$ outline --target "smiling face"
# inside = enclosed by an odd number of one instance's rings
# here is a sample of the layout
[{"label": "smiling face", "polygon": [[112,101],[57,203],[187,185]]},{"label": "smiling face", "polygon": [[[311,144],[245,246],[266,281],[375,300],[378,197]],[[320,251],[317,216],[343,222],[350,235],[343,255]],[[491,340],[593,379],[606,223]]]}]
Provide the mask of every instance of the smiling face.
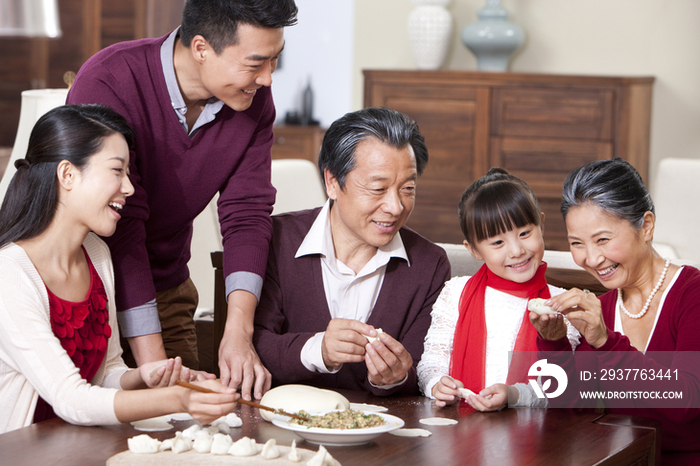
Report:
[{"label": "smiling face", "polygon": [[115,232],[117,221],[122,217],[119,213],[126,202],[126,198],[134,193],[134,189],[128,177],[129,152],[127,144],[123,136],[119,134],[114,134],[104,138],[101,150],[91,156],[82,170],[72,169],[73,179],[70,191],[72,196],[63,203],[71,206],[77,220],[99,235],[104,236],[109,236]]},{"label": "smiling face", "polygon": [[202,36],[196,36],[192,41],[192,47],[199,66],[199,82],[209,96],[199,96],[207,98],[213,95],[235,111],[243,111],[249,108],[258,89],[264,86],[270,86],[272,82],[272,74],[276,68],[278,60],[284,46],[283,28],[276,29],[260,28],[245,24],[240,24],[237,30],[238,44],[227,46],[219,56]]},{"label": "smiling face", "polygon": [[478,242],[474,245],[463,242],[472,255],[479,260],[483,260],[491,272],[504,279],[517,283],[524,283],[531,279],[536,273],[544,255],[545,246],[541,227],[533,224],[522,226]]},{"label": "smiling face", "polygon": [[645,216],[644,226],[638,230],[633,227],[629,221],[619,218],[592,204],[584,204],[570,209],[566,217],[566,224],[571,252],[575,262],[594,276],[608,289],[624,288],[635,283],[640,276],[640,271],[646,269],[641,265],[644,259],[649,257],[650,243],[653,236],[653,215],[650,211]]},{"label": "smiling face", "polygon": [[412,147],[408,145],[400,150],[372,138],[359,142],[355,152],[356,167],[348,173],[343,190],[338,184],[337,180],[326,170],[325,179],[328,197],[334,200],[331,210],[331,228],[335,247],[339,258],[346,252],[350,253],[363,249],[374,250],[389,243],[408,219],[414,206],[417,174],[416,163]]}]

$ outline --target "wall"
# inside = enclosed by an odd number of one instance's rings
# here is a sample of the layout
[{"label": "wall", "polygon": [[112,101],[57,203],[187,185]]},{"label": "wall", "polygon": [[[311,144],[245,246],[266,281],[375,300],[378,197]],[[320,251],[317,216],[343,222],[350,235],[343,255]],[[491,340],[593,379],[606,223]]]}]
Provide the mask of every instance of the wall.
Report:
[{"label": "wall", "polygon": [[[511,71],[542,73],[606,75],[655,75],[652,121],[650,175],[652,190],[656,164],[664,157],[700,158],[700,54],[696,51],[700,40],[700,1],[689,0],[503,0],[502,4],[511,14],[510,19],[523,27],[527,35],[526,45],[512,61]],[[415,65],[410,50],[406,26],[408,16],[414,5],[410,0],[355,0],[355,26],[353,84],[353,109],[362,108],[362,69],[414,69]],[[459,33],[464,26],[476,20],[476,11],[485,4],[485,0],[453,0],[448,7],[454,18],[453,40],[444,68],[459,70],[476,70],[476,59],[460,42]]]},{"label": "wall", "polygon": [[352,110],[352,58],[353,36],[353,0],[295,0],[298,8],[298,24],[285,29],[285,47],[280,68],[273,74],[273,94],[277,111],[277,121],[281,123],[287,111],[294,110],[301,111],[301,95],[310,79],[314,95],[314,118],[320,121],[321,126],[327,127],[337,118]]}]

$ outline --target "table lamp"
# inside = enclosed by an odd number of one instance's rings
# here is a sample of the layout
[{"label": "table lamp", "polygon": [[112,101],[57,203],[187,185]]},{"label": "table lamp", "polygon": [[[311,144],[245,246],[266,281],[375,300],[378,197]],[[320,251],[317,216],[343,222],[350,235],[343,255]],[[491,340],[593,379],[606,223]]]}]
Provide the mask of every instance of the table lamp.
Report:
[{"label": "table lamp", "polygon": [[29,137],[36,121],[43,115],[50,110],[54,108],[65,104],[68,89],[36,89],[34,90],[26,90],[21,93],[21,106],[19,123],[16,138],[8,164],[0,183],[0,200],[3,199],[8,186],[16,170],[14,163],[17,159],[24,158],[28,147]]}]

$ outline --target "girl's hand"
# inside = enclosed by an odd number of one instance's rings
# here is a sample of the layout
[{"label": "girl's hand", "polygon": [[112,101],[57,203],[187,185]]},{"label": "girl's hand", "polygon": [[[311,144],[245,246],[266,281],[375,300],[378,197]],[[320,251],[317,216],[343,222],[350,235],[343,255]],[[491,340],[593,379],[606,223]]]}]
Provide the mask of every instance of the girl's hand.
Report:
[{"label": "girl's hand", "polygon": [[562,314],[546,314],[540,315],[532,311],[529,314],[529,318],[531,323],[536,329],[541,337],[547,340],[555,341],[567,336],[567,328]]},{"label": "girl's hand", "polygon": [[171,386],[176,384],[178,380],[189,381],[192,376],[192,371],[188,368],[182,365],[182,359],[178,356],[177,358],[152,362],[144,364],[138,368],[139,374],[144,383],[150,388]]},{"label": "girl's hand", "polygon": [[508,393],[509,387],[504,384],[495,384],[486,388],[485,388],[477,395],[471,395],[464,399],[472,408],[482,412],[486,412],[499,410],[508,404]]},{"label": "girl's hand", "polygon": [[204,424],[208,424],[216,419],[229,413],[233,410],[240,395],[232,388],[223,385],[217,380],[206,380],[201,382],[197,382],[198,385],[208,388],[218,393],[204,393],[182,387],[177,387],[181,394],[182,410],[191,414],[194,419]]},{"label": "girl's hand", "polygon": [[592,347],[597,348],[602,346],[607,342],[608,336],[608,331],[603,318],[601,304],[600,300],[592,293],[587,290],[581,290],[577,288],[574,288],[562,294],[548,300],[549,305],[556,310],[564,314],[572,324],[581,334]]},{"label": "girl's hand", "polygon": [[435,385],[432,389],[432,394],[436,399],[436,405],[439,407],[444,407],[459,401],[461,396],[459,389],[464,387],[463,383],[448,376],[443,376]]}]

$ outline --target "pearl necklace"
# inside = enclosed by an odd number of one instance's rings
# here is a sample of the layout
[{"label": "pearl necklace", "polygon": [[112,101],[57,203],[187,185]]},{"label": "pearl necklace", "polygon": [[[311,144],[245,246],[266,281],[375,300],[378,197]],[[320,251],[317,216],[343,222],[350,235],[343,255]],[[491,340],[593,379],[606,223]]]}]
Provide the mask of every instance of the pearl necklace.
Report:
[{"label": "pearl necklace", "polygon": [[619,287],[617,290],[618,291],[617,302],[620,308],[629,318],[636,319],[643,317],[646,313],[655,295],[664,283],[665,277],[669,268],[670,263],[670,259],[666,259],[665,265],[659,280],[646,301],[641,311],[637,314],[633,314],[628,311],[624,305],[622,297],[622,291]]}]

